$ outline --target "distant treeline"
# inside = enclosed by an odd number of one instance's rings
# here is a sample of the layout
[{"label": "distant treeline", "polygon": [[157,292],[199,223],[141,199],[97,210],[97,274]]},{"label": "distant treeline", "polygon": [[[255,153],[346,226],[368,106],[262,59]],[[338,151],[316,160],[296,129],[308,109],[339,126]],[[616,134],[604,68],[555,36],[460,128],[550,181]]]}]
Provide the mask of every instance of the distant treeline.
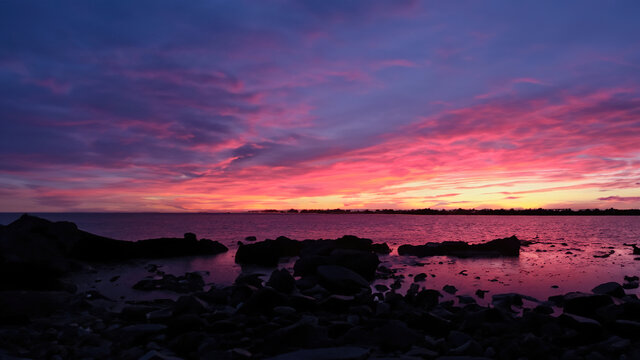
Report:
[{"label": "distant treeline", "polygon": [[267,213],[309,213],[332,214],[398,214],[421,215],[520,215],[553,216],[600,216],[604,215],[611,216],[636,216],[640,215],[640,209],[582,209],[578,210],[566,209],[479,209],[458,209],[442,210],[426,208],[426,209],[399,210],[389,209],[365,210],[327,209],[307,209],[299,210],[295,209],[285,210],[277,210],[273,209],[253,211],[250,212]]}]

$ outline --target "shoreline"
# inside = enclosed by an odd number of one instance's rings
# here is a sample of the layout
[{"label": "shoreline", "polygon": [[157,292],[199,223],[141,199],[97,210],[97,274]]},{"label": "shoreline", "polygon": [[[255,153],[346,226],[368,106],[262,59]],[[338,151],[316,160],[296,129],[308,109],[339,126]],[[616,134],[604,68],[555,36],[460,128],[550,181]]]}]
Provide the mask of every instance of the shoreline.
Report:
[{"label": "shoreline", "polygon": [[[241,271],[231,285],[207,284],[204,273],[190,272],[170,275],[162,265],[172,260],[144,259],[99,263],[114,267],[115,273],[99,281],[129,286],[148,295],[147,299],[115,298],[94,289],[83,289],[64,281],[48,284],[58,287],[26,289],[34,284],[25,283],[25,289],[4,289],[0,295],[0,357],[66,359],[84,358],[105,359],[280,359],[431,359],[536,358],[580,359],[637,358],[640,354],[640,301],[634,293],[638,287],[638,277],[633,274],[597,286],[588,292],[569,292],[539,300],[525,294],[476,291],[474,295],[458,291],[459,282],[452,275],[443,286],[434,286],[435,280],[426,273],[405,275],[399,266],[387,266],[379,261],[390,252],[389,246],[353,236],[344,236],[340,239],[295,241],[284,237],[263,241],[250,238],[237,248],[234,258],[243,270],[261,263],[264,275]],[[2,244],[6,250],[13,236],[19,246],[26,240],[42,245],[69,244],[66,239],[89,236],[66,223],[53,223],[27,218],[2,232]],[[472,256],[459,262],[472,263],[476,256],[502,256],[518,258],[512,247],[527,244],[514,237],[501,239],[478,246],[459,242],[416,246],[413,250],[429,255],[436,253],[450,258]],[[60,258],[24,258],[27,264],[54,264],[75,252],[71,249]],[[145,272],[145,277],[117,271],[124,264]],[[24,256],[33,256],[33,249],[9,248]],[[426,262],[425,257],[403,256],[409,262]],[[167,239],[145,244],[165,247]],[[180,241],[198,241],[191,233]],[[83,270],[95,274],[86,261]],[[81,268],[74,268],[69,274],[77,274]]]}]

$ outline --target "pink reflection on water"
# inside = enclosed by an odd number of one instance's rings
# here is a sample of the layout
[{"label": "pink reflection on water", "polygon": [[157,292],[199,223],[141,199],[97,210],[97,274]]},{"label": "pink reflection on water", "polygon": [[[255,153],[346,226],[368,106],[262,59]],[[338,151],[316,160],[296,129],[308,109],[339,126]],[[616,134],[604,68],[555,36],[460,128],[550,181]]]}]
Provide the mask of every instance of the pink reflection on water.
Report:
[{"label": "pink reflection on water", "polygon": [[[221,241],[231,248],[228,253],[213,257],[187,258],[151,261],[162,265],[165,272],[180,275],[187,271],[209,271],[206,281],[221,285],[229,285],[242,269],[233,262],[238,240],[253,234],[260,240],[284,235],[295,239],[318,238],[336,238],[347,233],[370,238],[377,242],[388,242],[393,249],[404,243],[422,244],[428,241],[460,240],[470,242],[481,242],[514,234],[523,240],[535,240],[540,242],[523,248],[519,258],[463,259],[444,257],[418,258],[393,254],[380,258],[385,266],[399,269],[399,274],[405,275],[403,290],[413,281],[411,275],[423,272],[430,275],[421,286],[440,290],[446,284],[456,285],[459,294],[473,295],[477,289],[488,290],[487,298],[496,293],[519,292],[545,300],[548,296],[573,291],[589,291],[598,284],[609,281],[623,282],[624,275],[640,275],[640,261],[635,261],[631,248],[622,244],[640,242],[640,217],[445,216],[379,215],[290,214],[45,214],[46,219],[75,221],[82,229],[102,235],[130,240],[166,236],[182,236],[183,232],[193,231],[199,236]],[[86,284],[107,291],[109,287],[116,288],[118,294],[131,293],[130,285],[148,275],[143,269],[145,262],[139,262],[116,268],[100,270],[98,275],[104,280],[98,283],[87,280]],[[109,274],[122,275],[121,283],[104,281]],[[247,268],[243,271],[264,273],[267,277],[272,269]],[[614,251],[608,258],[595,258],[594,255]],[[282,267],[292,268],[294,258],[282,263]],[[638,289],[633,289],[626,292],[638,294]],[[467,276],[460,274],[465,269]]]}]

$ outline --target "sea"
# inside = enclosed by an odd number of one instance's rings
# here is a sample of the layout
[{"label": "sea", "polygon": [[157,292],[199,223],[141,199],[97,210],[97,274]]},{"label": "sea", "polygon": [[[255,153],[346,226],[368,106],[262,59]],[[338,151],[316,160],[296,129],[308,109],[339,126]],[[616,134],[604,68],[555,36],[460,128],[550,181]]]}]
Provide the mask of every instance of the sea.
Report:
[{"label": "sea", "polygon": [[[382,264],[405,278],[400,292],[406,291],[416,274],[427,273],[426,281],[418,283],[420,287],[440,290],[446,285],[453,285],[459,290],[454,294],[442,294],[455,300],[457,295],[475,296],[477,290],[488,290],[486,298],[477,298],[479,303],[487,302],[494,294],[516,292],[543,300],[550,296],[576,291],[588,291],[601,283],[613,281],[623,284],[625,276],[640,276],[640,256],[632,254],[632,248],[626,244],[640,244],[640,216],[537,216],[449,215],[249,213],[33,213],[38,216],[54,221],[70,221],[76,223],[80,229],[103,236],[130,241],[162,237],[182,237],[185,232],[193,232],[200,238],[217,240],[229,247],[230,251],[221,255],[152,260],[137,260],[117,265],[99,265],[71,279],[84,290],[95,289],[115,298],[128,299],[156,298],[160,295],[175,298],[175,294],[144,293],[130,288],[142,278],[158,276],[147,271],[148,264],[156,264],[166,273],[178,275],[194,271],[201,272],[209,286],[228,286],[241,273],[263,273],[266,280],[274,268],[235,265],[234,256],[239,242],[252,235],[261,240],[283,236],[298,240],[311,239],[334,239],[348,234],[369,238],[376,242],[386,242],[393,250],[391,254],[381,256]],[[460,241],[479,243],[512,235],[534,242],[522,249],[518,258],[459,258],[443,256],[421,258],[397,255],[397,247],[403,244],[423,244],[427,242]],[[0,224],[9,224],[22,214],[0,213]],[[278,267],[292,269],[295,259],[284,259]],[[393,280],[386,279],[375,281],[389,286]],[[639,289],[628,289],[627,293],[640,295]]]}]

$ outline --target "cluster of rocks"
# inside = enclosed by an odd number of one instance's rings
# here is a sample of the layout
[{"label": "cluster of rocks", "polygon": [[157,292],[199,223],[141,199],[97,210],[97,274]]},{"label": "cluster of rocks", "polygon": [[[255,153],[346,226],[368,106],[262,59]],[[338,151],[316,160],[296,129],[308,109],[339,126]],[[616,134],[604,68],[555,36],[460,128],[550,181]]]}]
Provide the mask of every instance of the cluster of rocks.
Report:
[{"label": "cluster of rocks", "polygon": [[[317,277],[296,278],[286,269],[274,270],[265,282],[259,275],[240,275],[232,286],[190,292],[174,300],[128,301],[122,306],[95,291],[77,294],[50,292],[0,293],[0,350],[0,357],[121,359],[236,359],[259,358],[288,359],[367,359],[396,358],[408,359],[459,358],[599,359],[640,357],[640,299],[626,293],[619,283],[607,283],[594,288],[592,293],[569,293],[543,301],[517,294],[496,294],[489,306],[479,306],[473,297],[466,296],[458,302],[441,301],[442,294],[438,290],[421,288],[414,282],[404,295],[394,291],[374,292],[356,281],[346,286],[343,278],[328,271],[327,279],[322,277],[323,268],[340,265],[320,265],[316,271]],[[339,292],[333,291],[334,281],[340,282]],[[525,308],[523,299],[535,305]],[[348,286],[350,295],[342,294]],[[188,277],[198,278],[197,272]]]},{"label": "cluster of rocks", "polygon": [[398,249],[398,255],[411,255],[420,257],[433,256],[479,257],[506,256],[511,257],[515,257],[519,256],[521,242],[515,235],[507,238],[497,239],[481,244],[470,244],[460,241],[429,242],[423,245],[408,245],[410,244],[401,245]]},{"label": "cluster of rocks", "polygon": [[264,241],[247,244],[238,241],[238,248],[235,258],[236,263],[241,264],[251,264],[267,266],[276,266],[282,258],[298,256],[302,257],[313,256],[325,256],[329,255],[336,250],[352,250],[362,252],[367,252],[377,254],[389,254],[391,251],[386,243],[373,243],[371,239],[361,238],[351,235],[346,235],[342,237],[334,240],[324,239],[298,241],[281,236],[274,240],[268,239]]}]

